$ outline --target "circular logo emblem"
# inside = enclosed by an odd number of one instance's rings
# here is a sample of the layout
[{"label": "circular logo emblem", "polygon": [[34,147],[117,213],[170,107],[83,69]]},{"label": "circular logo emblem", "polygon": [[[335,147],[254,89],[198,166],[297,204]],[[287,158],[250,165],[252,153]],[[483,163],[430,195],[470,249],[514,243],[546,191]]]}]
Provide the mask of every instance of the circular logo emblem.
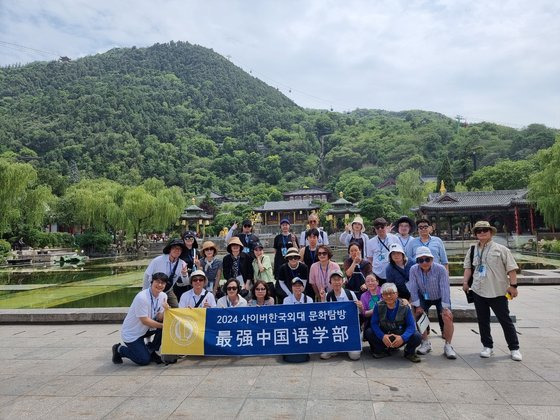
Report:
[{"label": "circular logo emblem", "polygon": [[193,319],[189,317],[183,318],[174,317],[170,329],[170,334],[172,341],[178,345],[183,346],[187,346],[193,342],[198,332],[198,328],[197,323]]}]

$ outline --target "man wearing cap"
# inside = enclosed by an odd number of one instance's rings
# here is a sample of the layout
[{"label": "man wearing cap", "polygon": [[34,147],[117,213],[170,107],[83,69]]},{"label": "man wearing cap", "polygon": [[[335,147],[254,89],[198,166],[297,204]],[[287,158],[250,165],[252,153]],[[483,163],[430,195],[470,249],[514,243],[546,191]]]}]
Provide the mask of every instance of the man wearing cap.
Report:
[{"label": "man wearing cap", "polygon": [[187,263],[188,271],[190,273],[195,269],[195,265],[197,265],[199,261],[198,248],[198,243],[196,239],[196,232],[190,230],[185,232],[184,232],[182,236],[185,246],[180,256],[181,259]]},{"label": "man wearing cap", "polygon": [[393,234],[388,232],[388,222],[383,218],[381,217],[374,220],[373,225],[377,235],[370,239],[369,240],[367,246],[367,255],[368,259],[372,265],[373,271],[381,286],[385,281],[385,275],[387,266],[389,263],[389,258],[390,246],[395,243],[399,243],[397,237]]},{"label": "man wearing cap", "polygon": [[366,258],[367,254],[367,245],[369,238],[365,232],[365,228],[363,220],[360,216],[356,216],[350,225],[346,226],[346,230],[339,236],[339,241],[345,245],[347,249],[353,243],[357,243],[362,253],[362,258]]},{"label": "man wearing cap", "polygon": [[411,251],[415,257],[417,249],[420,247],[428,247],[430,250],[436,263],[444,265],[448,271],[448,259],[443,242],[439,237],[431,236],[432,230],[432,225],[430,219],[423,218],[416,221],[419,237],[415,238],[411,241]]},{"label": "man wearing cap", "polygon": [[296,235],[290,232],[290,221],[287,219],[282,219],[280,223],[281,232],[275,236],[273,244],[273,248],[275,249],[274,266],[274,275],[277,279],[278,275],[278,271],[281,265],[285,264],[285,257],[287,253],[288,249],[293,248],[293,247],[298,248],[298,244],[297,240]]},{"label": "man wearing cap", "polygon": [[305,288],[312,288],[308,285],[309,271],[307,266],[300,261],[300,256],[298,248],[294,247],[288,249],[285,257],[286,263],[279,267],[275,290],[278,303],[283,302],[284,298],[292,294],[292,280],[297,277],[306,281]]},{"label": "man wearing cap", "polygon": [[[166,293],[163,291],[168,283],[168,276],[161,272],[156,272],[151,277],[149,287],[139,292],[135,297],[127,313],[121,329],[121,337],[124,344],[118,343],[112,346],[112,361],[116,364],[123,363],[122,357],[127,358],[139,365],[146,365],[153,361],[161,364],[161,360],[155,353],[161,345],[161,333],[163,326],[164,310],[169,308]],[[145,340],[154,335],[153,341],[146,344]]]},{"label": "man wearing cap", "polygon": [[414,221],[410,218],[406,216],[402,216],[393,224],[396,228],[397,232],[397,237],[401,246],[402,247],[407,258],[414,261],[414,252],[412,248],[412,240],[414,239],[411,235],[415,229],[415,225]]},{"label": "man wearing cap", "polygon": [[493,342],[490,326],[490,308],[494,312],[503,330],[512,360],[521,361],[522,357],[519,347],[519,343],[515,327],[509,313],[507,293],[511,299],[518,296],[516,271],[518,267],[509,249],[493,241],[493,236],[496,232],[496,228],[492,226],[486,221],[479,221],[472,227],[478,241],[473,250],[466,255],[464,261],[464,269],[463,288],[466,293],[469,289],[469,277],[473,274],[472,288],[480,335],[483,348],[479,355],[484,358],[490,357],[493,353]]},{"label": "man wearing cap", "polygon": [[207,277],[204,271],[200,270],[196,270],[192,272],[189,280],[193,288],[183,294],[179,302],[179,308],[208,308],[217,306],[216,305],[214,294],[204,289],[208,281]]},{"label": "man wearing cap", "polygon": [[[424,313],[428,314],[429,308],[435,305],[443,339],[445,339],[444,350],[445,356],[449,359],[456,359],[457,356],[451,344],[454,329],[453,322],[453,316],[451,311],[450,290],[449,276],[445,267],[440,264],[434,262],[434,256],[428,247],[419,247],[416,251],[416,265],[412,266],[410,270],[407,286],[409,290],[411,303],[415,308],[415,313],[417,317]],[[433,348],[428,338],[427,330],[423,335],[423,340],[417,351],[420,354],[426,354]]]},{"label": "man wearing cap", "polygon": [[[353,291],[343,288],[342,286],[344,282],[344,274],[339,269],[330,274],[329,280],[332,290],[325,294],[324,290],[320,290],[321,302],[337,302],[354,301],[358,308],[358,313],[362,313],[363,307],[362,302],[358,300]],[[347,353],[351,360],[359,360],[362,351],[351,351]],[[337,355],[337,353],[321,353],[320,358],[323,359],[329,359],[332,357]]]},{"label": "man wearing cap", "polygon": [[[329,245],[329,241],[327,233],[322,230],[319,226],[319,216],[315,213],[311,213],[308,218],[309,229],[317,229],[318,233],[319,233],[318,238],[317,245]],[[308,230],[304,230],[300,235],[299,244],[302,249],[309,244],[307,237]]]},{"label": "man wearing cap", "polygon": [[242,231],[234,235],[233,232],[238,227],[237,223],[234,223],[228,232],[225,237],[225,242],[229,243],[230,239],[235,236],[238,237],[243,245],[242,252],[250,256],[250,263],[254,257],[253,248],[255,243],[259,242],[259,238],[252,232],[252,224],[251,220],[247,219],[242,222]]},{"label": "man wearing cap", "polygon": [[176,238],[171,241],[163,250],[163,254],[153,259],[145,270],[143,282],[143,289],[145,290],[150,288],[152,278],[153,274],[160,272],[166,274],[168,278],[168,283],[164,290],[167,295],[167,301],[170,307],[174,308],[178,307],[178,300],[172,288],[180,279],[182,283],[188,283],[188,268],[186,262],[179,258],[185,247],[183,240]]},{"label": "man wearing cap", "polygon": [[298,277],[294,277],[292,280],[292,293],[284,298],[283,304],[294,304],[313,303],[313,299],[303,293],[307,283],[307,280],[302,279]]}]

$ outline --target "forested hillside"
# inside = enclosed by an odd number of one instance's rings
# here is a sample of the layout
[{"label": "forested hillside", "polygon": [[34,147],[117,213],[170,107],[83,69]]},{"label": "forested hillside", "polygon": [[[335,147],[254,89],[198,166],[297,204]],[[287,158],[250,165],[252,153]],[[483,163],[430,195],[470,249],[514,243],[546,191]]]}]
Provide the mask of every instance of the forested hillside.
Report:
[{"label": "forested hillside", "polygon": [[375,110],[357,110],[347,113],[302,109],[278,91],[248,74],[212,50],[184,42],[172,42],[145,48],[114,49],[104,53],[68,62],[38,62],[26,66],[0,69],[0,153],[12,152],[29,161],[38,171],[38,181],[49,185],[60,196],[70,184],[80,179],[104,177],[126,185],[137,185],[149,177],[159,178],[169,186],[178,186],[188,193],[198,194],[211,190],[241,198],[250,192],[264,189],[260,182],[270,185],[266,191],[280,191],[287,188],[317,185],[348,192],[350,199],[358,200],[372,193],[377,183],[389,177],[395,177],[407,169],[418,169],[423,175],[436,174],[443,160],[449,156],[454,179],[465,181],[473,171],[473,151],[480,167],[491,165],[504,158],[519,160],[553,144],[556,131],[540,125],[532,125],[522,130],[486,123],[464,126],[441,114],[421,111],[390,112]]}]

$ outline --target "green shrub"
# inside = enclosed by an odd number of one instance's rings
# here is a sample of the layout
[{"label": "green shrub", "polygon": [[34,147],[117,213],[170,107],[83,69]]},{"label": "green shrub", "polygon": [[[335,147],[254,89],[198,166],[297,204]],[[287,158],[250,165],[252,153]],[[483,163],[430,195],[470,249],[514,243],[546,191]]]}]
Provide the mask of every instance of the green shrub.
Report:
[{"label": "green shrub", "polygon": [[110,234],[106,232],[86,232],[76,236],[76,242],[78,246],[84,250],[86,254],[97,253],[102,253],[107,251],[109,247],[112,242],[112,238]]},{"label": "green shrub", "polygon": [[6,258],[9,254],[11,250],[11,246],[9,242],[5,240],[1,239],[0,240],[0,263],[4,263],[5,262],[7,258]]}]

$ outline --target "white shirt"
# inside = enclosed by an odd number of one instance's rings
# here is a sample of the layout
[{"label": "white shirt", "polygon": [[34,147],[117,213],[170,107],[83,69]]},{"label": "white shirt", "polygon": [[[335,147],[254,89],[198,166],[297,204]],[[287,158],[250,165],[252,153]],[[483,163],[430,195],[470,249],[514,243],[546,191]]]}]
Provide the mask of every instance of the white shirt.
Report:
[{"label": "white shirt", "polygon": [[309,303],[313,303],[313,300],[308,296],[302,293],[302,294],[299,301],[297,300],[293,294],[291,294],[284,298],[283,303],[284,304],[298,304]]},{"label": "white shirt", "polygon": [[[163,254],[153,259],[148,266],[144,274],[143,289],[149,289],[151,283],[152,275],[159,272],[164,273],[169,276],[170,275],[177,260],[172,263],[169,259],[169,254]],[[188,275],[182,276],[181,272],[183,268],[187,265],[184,261],[179,258],[178,260],[179,262],[174,274],[173,285],[180,277],[185,284],[188,280]]]},{"label": "white shirt", "polygon": [[[222,296],[217,302],[217,307],[220,308],[224,308],[233,307],[227,298],[227,296]],[[238,301],[236,305],[233,306],[236,307],[244,307],[248,306],[247,302],[244,298],[239,295],[238,296]]]},{"label": "white shirt", "polygon": [[[345,289],[341,289],[341,294],[337,296],[335,293],[336,301],[338,302],[342,302],[349,301],[349,300],[345,291]],[[348,290],[350,293],[352,297],[352,301],[356,301],[357,299],[357,298],[354,292],[350,290]]]},{"label": "white shirt", "polygon": [[[195,294],[194,289],[191,289],[186,292],[182,294],[178,306],[180,308],[195,308],[196,303],[199,301],[206,291],[205,289],[202,289],[200,296]],[[203,308],[205,300],[211,307],[216,307],[216,302],[213,293],[207,291],[207,293],[201,302],[198,306],[198,308]]]},{"label": "white shirt", "polygon": [[[329,243],[328,234],[324,231],[322,229],[318,229],[319,231],[319,235],[317,245],[329,245]],[[309,241],[306,238],[306,232],[308,231],[305,231],[301,232],[300,237],[299,246],[302,247],[309,245]]]},{"label": "white shirt", "polygon": [[389,263],[389,251],[390,245],[395,243],[399,244],[399,241],[396,235],[388,233],[385,239],[380,239],[377,235],[368,241],[367,250],[367,256],[372,264],[373,273],[377,276],[383,279],[385,278],[385,274],[386,268]]},{"label": "white shirt", "polygon": [[159,312],[163,312],[163,303],[168,300],[166,293],[162,292],[156,297],[153,296],[150,289],[146,289],[139,292],[135,297],[127,313],[121,329],[121,335],[123,342],[128,343],[132,342],[143,336],[150,328],[140,321],[140,317],[147,317],[153,320]]}]

